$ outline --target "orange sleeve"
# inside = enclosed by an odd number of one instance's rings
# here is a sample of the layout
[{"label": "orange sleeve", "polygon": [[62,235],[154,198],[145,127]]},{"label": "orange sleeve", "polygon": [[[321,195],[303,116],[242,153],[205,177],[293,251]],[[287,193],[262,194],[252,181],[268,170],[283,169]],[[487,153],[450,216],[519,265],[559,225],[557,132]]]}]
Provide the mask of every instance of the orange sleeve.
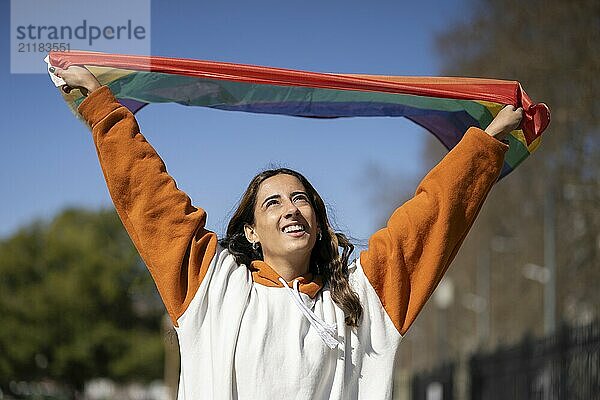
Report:
[{"label": "orange sleeve", "polygon": [[168,312],[174,324],[183,313],[198,289],[212,259],[216,252],[217,239],[215,234],[205,229],[206,214],[204,210],[192,206],[189,197],[177,188],[175,181],[169,175],[162,160],[140,132],[137,122],[132,113],[115,99],[108,87],[103,86],[93,92],[79,106],[78,111],[90,126],[101,166],[108,188],[116,209],[129,235],[153,277]]},{"label": "orange sleeve", "polygon": [[368,250],[361,252],[360,261],[366,276],[378,295],[386,311],[400,334],[405,334],[445,273],[472,225],[487,195],[499,176],[508,146],[477,128],[470,128],[457,146],[450,151],[438,165],[431,170],[418,186],[414,197],[396,210],[388,221],[387,226],[370,237]]}]

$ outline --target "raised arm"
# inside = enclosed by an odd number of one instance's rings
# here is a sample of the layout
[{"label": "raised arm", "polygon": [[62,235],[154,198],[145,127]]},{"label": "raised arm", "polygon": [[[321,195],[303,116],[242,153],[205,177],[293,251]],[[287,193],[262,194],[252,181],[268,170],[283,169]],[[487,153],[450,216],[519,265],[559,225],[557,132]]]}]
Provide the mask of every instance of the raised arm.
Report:
[{"label": "raised arm", "polygon": [[456,147],[449,152],[439,164],[430,171],[417,188],[415,196],[395,211],[384,228],[370,237],[368,249],[360,254],[360,262],[369,281],[377,293],[387,313],[400,333],[405,334],[445,273],[472,225],[485,199],[500,173],[508,146],[500,141],[519,124],[522,110],[508,107],[503,110],[485,132],[477,128],[470,128]]},{"label": "raised arm", "polygon": [[116,100],[108,87],[101,87],[94,77],[85,68],[72,67],[64,70],[56,68],[54,73],[64,79],[68,86],[62,90],[68,91],[77,88],[90,95],[80,104],[78,111],[90,126],[104,176],[115,207],[128,233],[151,273],[174,324],[183,313],[196,292],[216,251],[217,239],[215,234],[205,229],[206,214],[204,210],[193,207],[188,196],[177,188],[176,183],[167,172],[163,161],[139,131],[138,124],[131,112]]}]

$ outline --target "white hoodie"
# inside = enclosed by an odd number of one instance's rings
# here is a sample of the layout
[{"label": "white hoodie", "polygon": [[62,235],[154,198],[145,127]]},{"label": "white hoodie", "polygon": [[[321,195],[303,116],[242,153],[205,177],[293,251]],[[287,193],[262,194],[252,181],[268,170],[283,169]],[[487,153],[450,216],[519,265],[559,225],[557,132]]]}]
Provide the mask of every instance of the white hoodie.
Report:
[{"label": "white hoodie", "polygon": [[395,211],[384,228],[372,235],[368,248],[349,267],[350,285],[360,298],[364,313],[358,329],[345,326],[343,311],[333,302],[327,285],[323,286],[320,277],[309,274],[297,278],[297,283],[283,281],[271,267],[262,261],[254,261],[251,266],[238,265],[230,254],[219,246],[216,235],[205,229],[206,212],[191,205],[190,199],[178,189],[159,156],[141,134],[134,116],[116,101],[107,86],[92,92],[79,108],[79,112],[91,127],[101,166],[119,216],[153,277],[178,334],[181,356],[179,399],[388,399],[392,397],[394,365],[401,339],[443,276],[500,173],[507,146],[477,128],[470,128],[459,143],[421,182],[414,197]]}]

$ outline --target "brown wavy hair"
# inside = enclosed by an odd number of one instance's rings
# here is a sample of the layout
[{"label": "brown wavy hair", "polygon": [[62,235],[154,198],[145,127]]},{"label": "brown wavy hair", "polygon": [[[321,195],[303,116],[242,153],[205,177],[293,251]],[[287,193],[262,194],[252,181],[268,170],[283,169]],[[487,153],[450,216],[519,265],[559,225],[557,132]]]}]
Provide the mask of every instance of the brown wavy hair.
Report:
[{"label": "brown wavy hair", "polygon": [[230,252],[235,258],[237,263],[249,266],[253,260],[264,260],[261,247],[254,249],[244,234],[244,225],[249,224],[254,224],[254,212],[259,188],[262,182],[271,177],[280,174],[286,174],[296,177],[304,186],[316,215],[318,225],[321,229],[322,238],[316,242],[312,251],[310,263],[310,272],[321,276],[324,284],[329,284],[332,300],[344,311],[346,325],[354,327],[358,326],[363,313],[363,309],[358,296],[351,288],[349,282],[348,261],[354,247],[343,233],[335,232],[328,220],[325,204],[319,194],[303,175],[293,170],[285,168],[264,170],[252,179],[228,225],[225,238],[220,240],[220,244]]}]

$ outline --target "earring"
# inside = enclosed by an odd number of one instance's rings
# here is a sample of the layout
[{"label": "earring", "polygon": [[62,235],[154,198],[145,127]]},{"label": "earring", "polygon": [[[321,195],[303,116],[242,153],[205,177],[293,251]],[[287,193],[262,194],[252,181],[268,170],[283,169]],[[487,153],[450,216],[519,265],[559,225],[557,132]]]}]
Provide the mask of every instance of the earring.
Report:
[{"label": "earring", "polygon": [[257,242],[253,242],[252,244],[252,248],[254,251],[258,251],[259,243]]},{"label": "earring", "polygon": [[318,239],[319,242],[322,238],[322,233],[319,229],[318,236],[317,240]]}]

